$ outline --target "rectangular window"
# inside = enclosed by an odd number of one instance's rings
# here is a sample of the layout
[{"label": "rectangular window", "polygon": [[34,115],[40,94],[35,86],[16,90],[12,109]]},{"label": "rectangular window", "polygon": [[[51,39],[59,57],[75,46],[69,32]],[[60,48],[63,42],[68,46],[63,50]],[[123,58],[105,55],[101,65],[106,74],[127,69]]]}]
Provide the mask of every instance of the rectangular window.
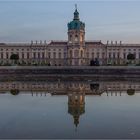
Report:
[{"label": "rectangular window", "polygon": [[61,52],[59,52],[59,58],[61,58]]},{"label": "rectangular window", "polygon": [[98,51],[97,53],[97,58],[99,58],[99,54],[100,55]]},{"label": "rectangular window", "polygon": [[117,56],[118,59],[120,56],[118,51]]},{"label": "rectangular window", "polygon": [[36,58],[36,52],[33,53],[33,58]]},{"label": "rectangular window", "polygon": [[56,58],[56,52],[53,52],[53,58]]},{"label": "rectangular window", "polygon": [[22,59],[24,59],[24,53],[22,53]]},{"label": "rectangular window", "polygon": [[111,52],[109,52],[109,58],[111,58]]},{"label": "rectangular window", "polygon": [[7,60],[9,56],[7,52],[6,54],[6,58]]},{"label": "rectangular window", "polygon": [[115,58],[115,52],[113,52],[113,58]]},{"label": "rectangular window", "polygon": [[51,53],[49,51],[48,56],[48,58],[51,58]]},{"label": "rectangular window", "polygon": [[29,59],[29,52],[27,52],[27,59]]},{"label": "rectangular window", "polygon": [[42,52],[42,58],[45,58],[44,52]]},{"label": "rectangular window", "polygon": [[1,59],[3,59],[3,52],[1,52]]},{"label": "rectangular window", "polygon": [[92,52],[92,57],[94,60],[94,52]]},{"label": "rectangular window", "polygon": [[123,53],[123,58],[126,59],[126,53]]},{"label": "rectangular window", "polygon": [[38,51],[38,57],[40,60],[40,53]]}]

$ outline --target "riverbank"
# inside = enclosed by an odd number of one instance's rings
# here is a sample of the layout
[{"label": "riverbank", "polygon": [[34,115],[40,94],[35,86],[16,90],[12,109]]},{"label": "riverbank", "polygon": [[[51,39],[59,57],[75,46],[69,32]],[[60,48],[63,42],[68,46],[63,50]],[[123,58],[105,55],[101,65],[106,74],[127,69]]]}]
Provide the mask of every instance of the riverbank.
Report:
[{"label": "riverbank", "polygon": [[109,79],[115,80],[128,79],[126,80],[140,79],[140,67],[138,66],[96,66],[98,67],[92,66],[80,66],[82,67],[76,66],[4,66],[0,67],[0,78],[1,80],[10,79],[21,80],[19,79],[28,80],[38,79],[41,80],[56,80],[60,79],[69,80],[85,80],[83,79],[90,80],[94,79],[98,80],[102,80]]}]

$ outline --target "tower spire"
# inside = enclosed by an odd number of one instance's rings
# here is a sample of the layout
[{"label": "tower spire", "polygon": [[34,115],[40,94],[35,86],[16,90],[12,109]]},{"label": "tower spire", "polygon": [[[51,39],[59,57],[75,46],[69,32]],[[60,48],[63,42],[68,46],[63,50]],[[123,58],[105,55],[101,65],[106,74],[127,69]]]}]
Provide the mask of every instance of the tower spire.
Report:
[{"label": "tower spire", "polygon": [[79,14],[77,8],[77,4],[75,4],[75,9],[74,16],[74,20],[79,20]]},{"label": "tower spire", "polygon": [[75,4],[75,10],[77,10],[77,4]]}]

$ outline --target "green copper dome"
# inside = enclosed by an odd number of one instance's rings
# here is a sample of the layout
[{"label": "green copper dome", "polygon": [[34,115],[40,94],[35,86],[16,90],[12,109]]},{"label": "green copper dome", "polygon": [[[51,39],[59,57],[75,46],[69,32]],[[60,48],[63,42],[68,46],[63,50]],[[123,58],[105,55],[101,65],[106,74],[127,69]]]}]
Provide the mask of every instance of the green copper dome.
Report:
[{"label": "green copper dome", "polygon": [[79,11],[78,13],[77,9],[75,9],[73,21],[72,20],[69,24],[68,22],[68,30],[73,30],[71,29],[78,30],[84,30],[85,28],[85,23],[81,22],[79,18]]}]

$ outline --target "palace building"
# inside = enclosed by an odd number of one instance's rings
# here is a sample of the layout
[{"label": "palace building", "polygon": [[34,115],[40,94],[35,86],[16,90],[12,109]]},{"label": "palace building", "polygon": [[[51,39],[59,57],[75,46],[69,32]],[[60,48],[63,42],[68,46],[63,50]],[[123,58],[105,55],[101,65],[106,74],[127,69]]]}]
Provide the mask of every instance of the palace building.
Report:
[{"label": "palace building", "polygon": [[114,43],[112,40],[110,44],[108,40],[106,44],[105,44],[100,41],[102,40],[96,41],[86,41],[85,38],[85,23],[81,22],[79,17],[79,13],[77,9],[77,7],[74,12],[74,16],[72,21],[68,23],[68,40],[66,41],[52,41],[49,43],[41,41],[37,41],[29,43],[24,44],[22,43],[0,43],[0,65],[10,65],[13,63],[12,56],[13,54],[18,56],[18,61],[16,62],[20,65],[42,65],[63,66],[87,66],[91,64],[91,62],[98,62],[100,66],[101,65],[124,65],[128,63],[129,62],[128,57],[129,54],[133,55],[133,63],[136,64],[140,64],[140,44],[124,44],[120,41]]}]

